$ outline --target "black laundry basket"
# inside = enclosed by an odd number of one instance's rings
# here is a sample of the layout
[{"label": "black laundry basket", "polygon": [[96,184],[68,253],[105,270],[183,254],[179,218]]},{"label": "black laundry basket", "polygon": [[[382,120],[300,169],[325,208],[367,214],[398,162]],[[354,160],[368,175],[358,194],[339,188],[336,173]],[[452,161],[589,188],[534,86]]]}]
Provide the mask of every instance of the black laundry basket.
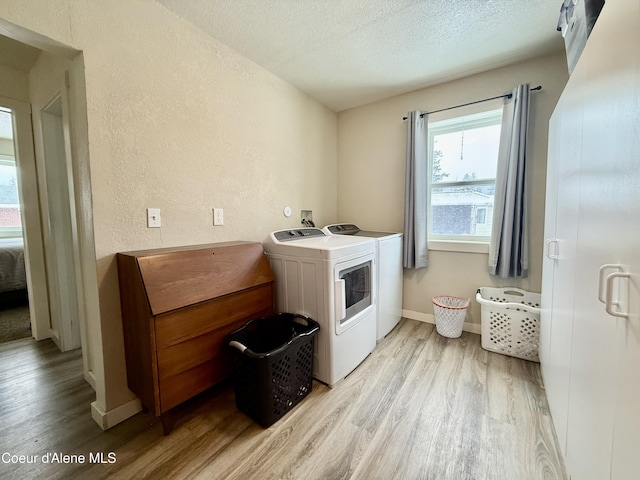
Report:
[{"label": "black laundry basket", "polygon": [[252,320],[229,335],[229,345],[233,352],[233,377],[237,407],[264,428],[269,427],[288,412],[310,393],[312,386],[314,338],[320,327],[318,323],[304,315],[285,313],[281,313],[276,315]]}]

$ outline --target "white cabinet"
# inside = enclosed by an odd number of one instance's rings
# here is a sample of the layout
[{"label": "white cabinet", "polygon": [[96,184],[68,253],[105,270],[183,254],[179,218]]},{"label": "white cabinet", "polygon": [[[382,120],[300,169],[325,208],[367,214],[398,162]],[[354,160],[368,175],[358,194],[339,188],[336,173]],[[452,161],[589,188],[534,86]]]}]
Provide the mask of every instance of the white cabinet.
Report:
[{"label": "white cabinet", "polygon": [[[627,11],[621,11],[617,20],[626,26],[621,34],[624,47],[619,51],[627,60],[625,69],[619,75],[613,88],[633,93],[620,95],[617,100],[619,107],[616,121],[623,125],[618,134],[619,144],[615,148],[615,155],[626,159],[624,189],[626,193],[625,204],[626,216],[623,230],[619,232],[626,242],[621,262],[631,275],[628,280],[620,279],[618,289],[623,289],[621,310],[630,313],[626,319],[616,319],[617,347],[620,353],[614,373],[617,384],[616,393],[611,478],[618,479],[640,478],[640,65],[640,2],[633,1]],[[629,300],[624,301],[625,294]]]},{"label": "white cabinet", "polygon": [[571,359],[571,342],[574,313],[574,274],[576,266],[576,250],[578,230],[580,174],[582,147],[582,125],[583,109],[582,96],[579,89],[572,89],[565,92],[551,120],[549,146],[549,158],[556,160],[548,163],[545,233],[546,242],[543,269],[541,324],[541,367],[560,446],[566,459],[569,390],[569,371]]},{"label": "white cabinet", "polygon": [[[640,176],[640,28],[640,1],[621,0],[606,3],[551,120],[548,174],[546,238],[551,258],[544,259],[541,364],[551,412],[571,480],[638,478],[640,467],[640,374]],[[603,304],[609,287],[609,306]],[[631,275],[613,278],[621,272]],[[621,266],[600,269],[609,264]],[[630,313],[629,317],[619,317],[624,312]]]},{"label": "white cabinet", "polygon": [[[640,256],[638,239],[640,234],[640,162],[635,156],[635,163],[629,172],[630,188],[634,193],[632,205],[628,211],[629,217],[627,224],[627,248],[624,258],[632,275],[628,281],[628,290],[629,298],[627,309],[630,314],[626,320],[618,321],[617,329],[618,347],[621,353],[617,367],[614,373],[617,380],[615,412],[615,425],[613,443],[611,478],[618,479],[635,479],[640,475],[640,313]],[[639,124],[636,120],[634,138],[640,139]]]}]

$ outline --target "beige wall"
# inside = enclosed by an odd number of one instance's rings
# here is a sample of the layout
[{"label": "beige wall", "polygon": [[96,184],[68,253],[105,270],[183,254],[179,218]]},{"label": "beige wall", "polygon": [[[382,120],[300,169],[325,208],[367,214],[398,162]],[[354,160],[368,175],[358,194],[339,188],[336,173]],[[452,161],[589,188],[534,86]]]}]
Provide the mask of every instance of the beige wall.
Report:
[{"label": "beige wall", "polygon": [[[416,91],[338,113],[338,220],[358,223],[361,228],[391,231],[403,231],[403,216],[406,126],[402,118],[410,110],[435,110],[502,94],[521,83],[544,86],[542,91],[533,93],[530,120],[529,153],[531,216],[531,265],[529,278],[521,281],[499,280],[487,274],[488,255],[484,253],[464,253],[444,251],[429,251],[429,269],[405,270],[403,309],[422,314],[433,314],[431,298],[436,295],[451,295],[474,298],[477,287],[500,285],[518,286],[527,290],[539,292],[541,287],[543,229],[548,121],[568,77],[564,53],[559,53]],[[480,323],[480,307],[472,300],[467,319],[471,323]],[[460,115],[469,111],[456,110]]]},{"label": "beige wall", "polygon": [[[101,326],[106,388],[105,410],[113,409],[131,399],[126,383],[115,252],[137,249],[204,243],[240,239],[260,241],[273,229],[298,226],[300,209],[311,209],[318,224],[334,222],[337,215],[337,115],[281,80],[196,29],[151,0],[70,2],[65,0],[42,2],[7,0],[0,3],[0,18],[82,51],[85,65],[87,118],[100,317],[87,320]],[[146,207],[162,209],[162,229],[146,229]],[[211,207],[225,208],[225,226],[213,228]],[[288,204],[295,214],[288,220],[281,213]]]}]

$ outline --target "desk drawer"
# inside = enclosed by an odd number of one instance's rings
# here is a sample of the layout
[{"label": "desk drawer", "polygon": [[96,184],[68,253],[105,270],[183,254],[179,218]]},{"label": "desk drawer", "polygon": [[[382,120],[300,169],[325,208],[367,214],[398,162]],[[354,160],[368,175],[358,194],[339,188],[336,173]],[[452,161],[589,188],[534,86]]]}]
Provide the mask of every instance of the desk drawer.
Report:
[{"label": "desk drawer", "polygon": [[271,283],[231,295],[217,298],[210,301],[198,304],[156,317],[155,324],[156,343],[158,351],[222,328],[228,325],[242,320],[246,321],[261,316],[270,315],[273,311],[273,292]]},{"label": "desk drawer", "polygon": [[159,382],[160,413],[164,413],[172,408],[211,387],[230,375],[230,368],[227,367],[214,360],[210,360],[187,371],[160,381]]},{"label": "desk drawer", "polygon": [[241,327],[249,319],[243,319],[224,326],[210,333],[161,349],[157,350],[158,371],[158,375],[160,382],[203,363],[212,360],[230,365],[231,359],[227,347],[224,343],[228,334],[234,330]]}]

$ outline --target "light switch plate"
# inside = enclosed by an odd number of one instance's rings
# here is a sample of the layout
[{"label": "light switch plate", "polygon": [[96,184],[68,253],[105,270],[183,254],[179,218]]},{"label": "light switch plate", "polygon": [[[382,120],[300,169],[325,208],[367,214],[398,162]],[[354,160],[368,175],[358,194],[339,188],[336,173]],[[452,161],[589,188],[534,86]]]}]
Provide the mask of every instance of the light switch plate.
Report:
[{"label": "light switch plate", "polygon": [[147,208],[147,228],[161,228],[161,212],[159,208]]},{"label": "light switch plate", "polygon": [[221,208],[214,208],[213,211],[213,225],[216,226],[220,226],[224,225],[224,216],[223,209]]}]

